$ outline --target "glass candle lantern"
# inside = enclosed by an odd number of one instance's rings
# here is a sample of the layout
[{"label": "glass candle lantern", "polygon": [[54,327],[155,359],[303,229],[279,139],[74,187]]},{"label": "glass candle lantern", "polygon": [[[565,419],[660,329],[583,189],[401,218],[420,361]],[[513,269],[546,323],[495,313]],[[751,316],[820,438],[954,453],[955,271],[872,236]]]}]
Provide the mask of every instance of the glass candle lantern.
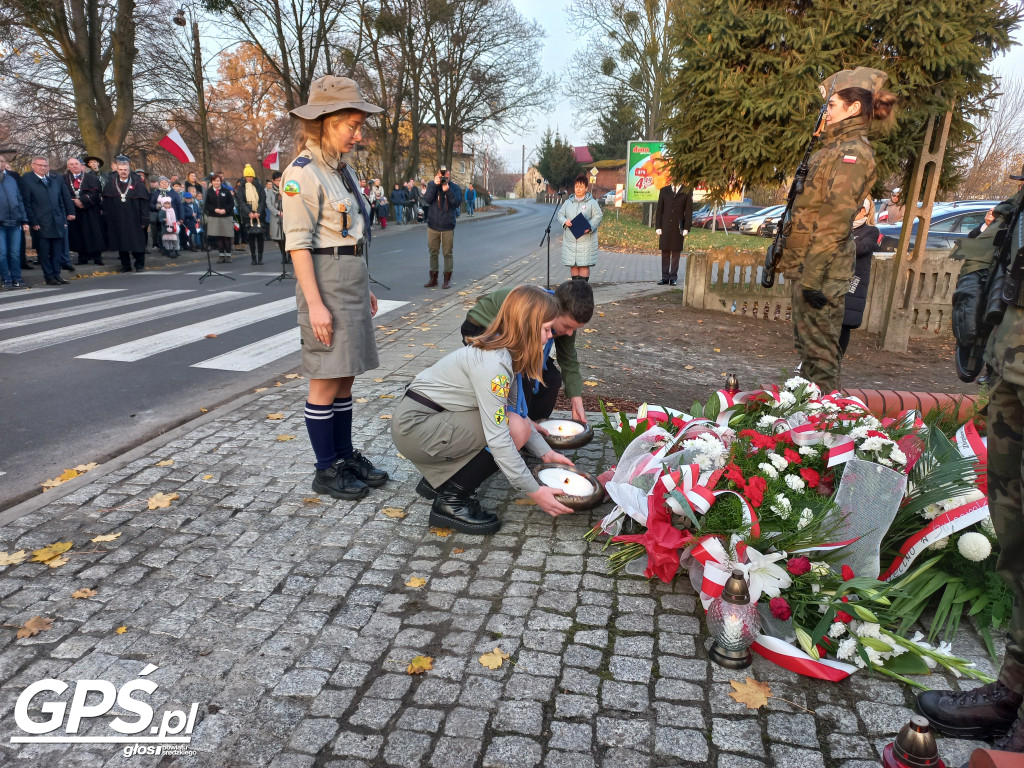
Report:
[{"label": "glass candle lantern", "polygon": [[707,611],[707,623],[714,642],[709,654],[712,660],[721,666],[732,669],[744,668],[752,664],[752,655],[749,649],[760,632],[761,623],[756,604],[751,604],[748,589],[741,570],[735,569],[724,587],[721,595],[713,600]]}]

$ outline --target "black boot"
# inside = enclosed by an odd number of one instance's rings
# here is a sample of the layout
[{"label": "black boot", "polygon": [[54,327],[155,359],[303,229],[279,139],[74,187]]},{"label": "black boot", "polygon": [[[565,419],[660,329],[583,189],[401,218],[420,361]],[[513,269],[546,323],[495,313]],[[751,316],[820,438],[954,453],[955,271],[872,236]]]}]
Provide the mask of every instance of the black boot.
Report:
[{"label": "black boot", "polygon": [[358,451],[354,451],[352,455],[346,459],[339,459],[334,466],[340,470],[346,470],[356,477],[368,487],[377,488],[384,485],[389,478],[389,474],[385,471],[378,469]]},{"label": "black boot", "polygon": [[438,495],[438,491],[429,484],[425,477],[421,477],[415,489],[417,494],[426,499],[431,500],[436,499]]},{"label": "black boot", "polygon": [[428,523],[433,526],[453,528],[459,532],[475,535],[487,535],[499,532],[501,525],[500,521],[494,513],[483,511],[475,495],[475,489],[466,489],[449,479],[438,490],[438,495],[433,501]]},{"label": "black boot", "polygon": [[326,469],[317,469],[312,484],[312,490],[316,493],[329,495],[336,499],[349,500],[356,500],[364,498],[369,492],[369,487],[351,472],[344,468],[333,466]]},{"label": "black boot", "polygon": [[969,691],[956,692],[944,691],[928,691],[918,694],[916,710],[929,719],[935,730],[949,736],[980,739],[1004,736],[1017,719],[1018,711],[1022,702],[1022,695],[1013,691],[998,681]]}]

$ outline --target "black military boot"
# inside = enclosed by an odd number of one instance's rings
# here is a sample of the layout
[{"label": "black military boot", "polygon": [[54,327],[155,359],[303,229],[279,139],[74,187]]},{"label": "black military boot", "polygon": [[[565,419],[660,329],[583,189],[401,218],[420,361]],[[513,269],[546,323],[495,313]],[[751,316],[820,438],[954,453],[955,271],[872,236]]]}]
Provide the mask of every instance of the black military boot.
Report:
[{"label": "black military boot", "polygon": [[334,466],[340,470],[346,470],[355,476],[367,486],[374,488],[384,485],[389,478],[389,474],[385,471],[377,468],[357,450],[349,458],[338,460]]},{"label": "black military boot", "polygon": [[317,469],[312,484],[312,490],[316,493],[329,495],[336,499],[347,500],[357,500],[366,497],[369,493],[369,487],[353,473],[346,468],[335,465],[325,469]]},{"label": "black military boot", "polygon": [[[916,707],[919,713],[928,718],[934,728],[945,735],[966,738],[982,739],[1003,736],[1012,726],[1019,726],[1018,713],[1023,696],[1012,691],[1000,682],[996,682],[968,691],[957,692],[941,691],[928,691],[918,694]],[[1024,747],[1024,739],[1020,742]]]},{"label": "black military boot", "polygon": [[453,528],[460,532],[475,535],[487,535],[499,532],[501,525],[500,520],[493,513],[482,510],[475,494],[476,488],[466,489],[449,479],[438,490],[438,495],[433,501],[428,523],[433,526]]},{"label": "black military boot", "polygon": [[422,476],[415,489],[417,494],[425,499],[432,500],[438,497],[438,491],[429,484],[430,483]]}]

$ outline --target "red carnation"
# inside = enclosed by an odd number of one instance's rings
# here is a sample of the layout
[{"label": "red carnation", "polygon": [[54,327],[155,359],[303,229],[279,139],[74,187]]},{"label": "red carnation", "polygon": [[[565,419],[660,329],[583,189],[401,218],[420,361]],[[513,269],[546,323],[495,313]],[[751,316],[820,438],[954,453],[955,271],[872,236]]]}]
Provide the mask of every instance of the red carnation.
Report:
[{"label": "red carnation", "polygon": [[746,487],[746,495],[752,506],[756,508],[760,507],[763,501],[764,494],[767,489],[767,482],[763,477],[755,476],[748,481]]},{"label": "red carnation", "polygon": [[808,557],[800,556],[789,559],[787,563],[787,568],[791,575],[796,576],[804,575],[810,571],[811,567],[811,562]]},{"label": "red carnation", "polygon": [[724,473],[726,478],[733,482],[741,488],[743,488],[745,481],[742,471],[734,462],[727,465]]},{"label": "red carnation", "polygon": [[742,430],[739,434],[740,437],[746,437],[750,439],[753,446],[758,449],[766,449],[773,450],[776,446],[776,439],[771,436],[760,433],[755,430],[748,429]]},{"label": "red carnation", "polygon": [[855,575],[853,569],[848,565],[843,565],[841,569],[842,578],[844,582],[853,579]]},{"label": "red carnation", "polygon": [[788,603],[783,597],[774,597],[769,602],[769,606],[772,616],[777,619],[785,621],[791,618],[792,612]]},{"label": "red carnation", "polygon": [[848,623],[852,621],[853,617],[841,610],[836,612],[836,620],[844,623]]},{"label": "red carnation", "polygon": [[786,448],[783,453],[784,458],[791,463],[796,464],[800,464],[802,460],[799,454],[795,451],[789,448]]},{"label": "red carnation", "polygon": [[810,488],[816,488],[819,484],[821,477],[819,472],[810,468],[802,468],[798,471],[801,476],[807,483]]},{"label": "red carnation", "polygon": [[891,438],[884,433],[876,430],[870,430],[866,433],[868,437],[875,437],[887,440]]},{"label": "red carnation", "polygon": [[820,658],[827,658],[827,652],[826,648],[819,644],[815,646],[815,647],[818,652]]}]

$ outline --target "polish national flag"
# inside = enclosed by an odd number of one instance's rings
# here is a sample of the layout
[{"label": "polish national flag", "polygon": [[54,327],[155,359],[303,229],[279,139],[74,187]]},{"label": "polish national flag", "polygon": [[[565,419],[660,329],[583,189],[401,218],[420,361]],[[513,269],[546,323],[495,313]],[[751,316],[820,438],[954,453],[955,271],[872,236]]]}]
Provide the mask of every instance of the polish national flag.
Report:
[{"label": "polish national flag", "polygon": [[173,129],[157,144],[165,149],[182,163],[195,163],[195,157],[187,146],[177,129]]},{"label": "polish national flag", "polygon": [[262,164],[265,169],[279,170],[279,156],[280,146],[278,142],[275,146],[271,153],[265,157]]}]

